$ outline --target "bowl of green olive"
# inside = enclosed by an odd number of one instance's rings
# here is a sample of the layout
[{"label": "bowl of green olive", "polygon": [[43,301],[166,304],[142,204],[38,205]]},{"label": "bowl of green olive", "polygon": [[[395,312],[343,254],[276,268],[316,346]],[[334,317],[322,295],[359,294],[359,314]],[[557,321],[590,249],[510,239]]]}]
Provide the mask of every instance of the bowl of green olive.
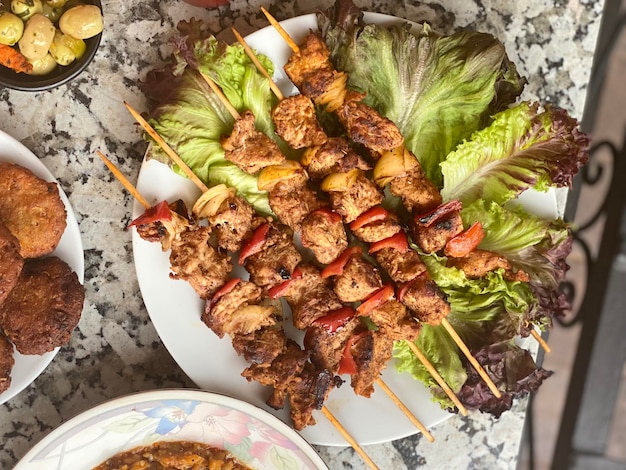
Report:
[{"label": "bowl of green olive", "polygon": [[101,1],[97,0],[0,0],[0,86],[23,91],[42,91],[51,89],[65,84],[80,74],[87,67],[94,57],[99,46],[104,25]]}]

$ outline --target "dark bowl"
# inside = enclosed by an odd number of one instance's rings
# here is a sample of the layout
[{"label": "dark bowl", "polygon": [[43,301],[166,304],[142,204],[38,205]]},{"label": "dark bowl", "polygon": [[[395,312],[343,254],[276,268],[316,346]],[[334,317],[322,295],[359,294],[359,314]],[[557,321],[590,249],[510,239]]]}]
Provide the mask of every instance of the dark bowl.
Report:
[{"label": "dark bowl", "polygon": [[[82,57],[66,66],[58,66],[49,74],[36,76],[23,73],[17,73],[5,67],[0,66],[0,87],[4,87],[22,91],[30,91],[37,92],[52,89],[67,83],[76,77],[85,70],[94,57],[100,44],[102,33],[85,40],[86,46],[86,50]],[[102,9],[101,1],[97,0],[82,0],[81,3],[95,5]]]}]

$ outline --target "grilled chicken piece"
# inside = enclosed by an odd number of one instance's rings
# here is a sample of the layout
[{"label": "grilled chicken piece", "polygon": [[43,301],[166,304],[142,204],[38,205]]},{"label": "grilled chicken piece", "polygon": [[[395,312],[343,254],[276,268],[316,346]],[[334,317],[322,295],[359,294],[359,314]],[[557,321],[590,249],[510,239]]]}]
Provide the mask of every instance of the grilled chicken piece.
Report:
[{"label": "grilled chicken piece", "polygon": [[353,343],[350,350],[357,369],[356,373],[351,375],[351,386],[356,394],[369,398],[374,391],[374,383],[379,378],[380,374],[392,356],[393,346],[393,340],[380,332],[372,331],[368,334]]},{"label": "grilled chicken piece", "polygon": [[288,226],[293,230],[299,232],[303,220],[309,213],[321,207],[323,203],[318,197],[315,191],[309,188],[306,180],[301,180],[298,178],[291,178],[279,182],[270,190],[268,198],[270,206],[272,210],[282,223]]},{"label": "grilled chicken piece", "polygon": [[403,145],[404,139],[397,126],[389,119],[382,116],[373,108],[361,102],[365,94],[350,91],[345,94],[343,104],[337,109],[336,113],[340,121],[346,129],[347,133],[353,141],[364,146],[372,152],[374,159],[386,150],[392,150]]},{"label": "grilled chicken piece", "polygon": [[447,266],[455,267],[462,270],[468,278],[473,279],[484,277],[487,273],[501,268],[505,271],[504,276],[506,280],[528,282],[529,278],[527,273],[522,270],[514,271],[509,261],[504,257],[496,253],[484,250],[477,250],[470,252],[466,257],[456,258],[449,257],[447,261]]},{"label": "grilled chicken piece", "polygon": [[345,191],[336,191],[329,194],[331,205],[335,211],[341,215],[346,223],[352,222],[360,215],[367,210],[379,204],[383,201],[384,197],[382,193],[375,184],[364,175],[359,173],[354,184],[350,188]]},{"label": "grilled chicken piece", "polygon": [[371,222],[357,229],[352,229],[352,233],[360,240],[366,243],[373,243],[390,237],[400,232],[402,228],[399,218],[395,213],[389,212],[385,219]]},{"label": "grilled chicken piece", "polygon": [[446,317],[450,311],[450,306],[444,294],[430,277],[426,271],[425,273],[401,287],[401,292],[399,295],[399,300],[414,313],[421,322],[431,325],[436,325],[440,324],[442,319]]},{"label": "grilled chicken piece", "polygon": [[176,236],[178,232],[185,230],[194,223],[193,217],[189,213],[187,206],[181,198],[168,205],[173,217],[170,222],[157,221],[145,224],[135,225],[136,229],[139,236],[143,239],[150,242],[157,242],[161,243],[163,252],[170,249],[172,241]]},{"label": "grilled chicken piece", "polygon": [[262,291],[257,285],[247,281],[240,281],[228,292],[215,301],[207,301],[201,319],[218,337],[222,338],[226,334],[231,336],[238,335],[247,335],[263,327],[276,323],[276,312],[273,307],[257,305],[262,299]]},{"label": "grilled chicken piece", "polygon": [[416,251],[410,249],[405,252],[400,251],[393,248],[383,248],[375,253],[375,257],[378,263],[394,282],[400,284],[407,282],[416,278],[426,271],[426,267]]},{"label": "grilled chicken piece", "polygon": [[361,301],[365,299],[382,287],[382,280],[378,269],[359,255],[352,255],[344,267],[342,274],[336,276],[334,287],[335,292],[341,301],[347,303]]},{"label": "grilled chicken piece", "polygon": [[325,279],[320,276],[320,270],[315,266],[309,263],[302,263],[299,267],[301,273],[301,277],[292,279],[282,296],[288,303],[292,307],[303,298],[307,291],[316,289],[319,287],[325,287],[329,288],[332,285],[330,279]]},{"label": "grilled chicken piece", "polygon": [[312,180],[320,180],[332,173],[344,173],[356,168],[366,171],[371,169],[371,165],[351,147],[350,143],[344,137],[330,137],[324,144],[306,149],[302,158],[301,162],[307,169],[309,175]]},{"label": "grilled chicken piece", "polygon": [[283,351],[287,344],[287,339],[281,327],[270,326],[261,328],[249,334],[245,335],[238,334],[232,337],[232,344],[237,354],[243,356],[246,361],[252,364],[257,364],[270,363]]},{"label": "grilled chicken piece", "polygon": [[419,334],[422,325],[406,306],[398,301],[392,299],[370,312],[369,317],[376,325],[381,333],[391,339],[397,341],[401,341],[407,339],[411,341],[415,340]]},{"label": "grilled chicken piece", "polygon": [[213,228],[216,235],[216,242],[218,247],[229,252],[237,252],[241,247],[243,240],[250,236],[251,233],[258,223],[253,223],[256,218],[254,208],[245,200],[237,196],[232,196],[223,201],[216,214],[208,218],[208,224]]},{"label": "grilled chicken piece", "polygon": [[225,159],[233,163],[246,173],[253,174],[267,166],[281,163],[286,159],[274,141],[264,134],[255,128],[255,118],[252,112],[245,110],[240,119],[235,122],[233,130],[230,136],[221,138],[221,144],[225,151]]},{"label": "grilled chicken piece", "polygon": [[296,87],[300,88],[308,76],[320,70],[333,68],[330,58],[330,52],[325,42],[319,33],[311,32],[299,46],[299,51],[291,55],[284,66],[285,72]]},{"label": "grilled chicken piece", "polygon": [[267,235],[262,249],[258,252],[251,255],[245,260],[244,267],[250,274],[250,280],[262,288],[269,288],[291,278],[294,270],[303,258],[294,243],[293,238],[293,231],[287,226],[283,224],[271,223],[269,231]]},{"label": "grilled chicken piece", "polygon": [[315,105],[321,106],[328,112],[333,112],[340,108],[345,98],[348,75],[346,73],[329,68],[324,68],[317,71],[306,76],[300,88],[301,93],[312,99]]},{"label": "grilled chicken piece", "polygon": [[335,260],[348,246],[347,234],[340,215],[326,210],[322,209],[309,213],[304,219],[301,226],[301,242],[304,247],[310,249],[313,253],[317,261],[323,264],[328,264]]},{"label": "grilled chicken piece", "polygon": [[336,374],[339,369],[339,365],[348,340],[359,331],[364,331],[364,327],[360,317],[356,315],[342,327],[333,332],[328,331],[325,327],[314,323],[307,329],[304,340],[304,346],[310,353],[312,362],[318,366],[332,371]]},{"label": "grilled chicken piece", "polygon": [[298,149],[321,145],[326,142],[327,137],[317,120],[315,108],[310,98],[301,94],[296,95],[285,98],[278,103],[272,111],[272,117],[275,127],[275,132],[293,148]]},{"label": "grilled chicken piece", "polygon": [[178,234],[172,243],[170,257],[171,272],[169,278],[185,280],[191,285],[201,298],[206,299],[212,296],[226,281],[232,269],[232,265],[228,256],[220,252],[209,244],[211,229],[205,226],[194,226]]},{"label": "grilled chicken piece", "polygon": [[414,224],[413,232],[416,242],[425,253],[434,253],[443,249],[448,241],[453,238],[464,230],[462,218],[459,211],[455,210],[441,217],[427,227]]},{"label": "grilled chicken piece", "polygon": [[442,203],[442,199],[439,191],[435,185],[427,178],[420,166],[416,166],[404,175],[394,178],[389,185],[389,189],[392,194],[401,198],[404,206],[409,212],[418,213],[424,213],[433,209]]},{"label": "grilled chicken piece", "polygon": [[320,284],[306,291],[302,297],[292,306],[293,323],[296,328],[304,330],[310,326],[317,319],[324,316],[331,311],[342,307],[342,302],[330,286]]}]

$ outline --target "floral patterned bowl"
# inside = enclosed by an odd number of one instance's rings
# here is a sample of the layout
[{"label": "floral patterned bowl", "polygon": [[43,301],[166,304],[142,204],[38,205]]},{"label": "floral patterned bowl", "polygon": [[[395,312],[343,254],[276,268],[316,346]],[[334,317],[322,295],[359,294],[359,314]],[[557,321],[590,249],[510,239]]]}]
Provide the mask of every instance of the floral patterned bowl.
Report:
[{"label": "floral patterned bowl", "polygon": [[14,470],[90,469],[119,452],[165,440],[186,440],[206,443],[227,450],[241,461],[256,470],[303,470],[328,468],[312,447],[294,430],[271,414],[245,402],[222,395],[196,390],[181,390],[175,389],[144,392],[119,398],[97,406],[73,418],[57,428],[31,449],[17,465]]}]

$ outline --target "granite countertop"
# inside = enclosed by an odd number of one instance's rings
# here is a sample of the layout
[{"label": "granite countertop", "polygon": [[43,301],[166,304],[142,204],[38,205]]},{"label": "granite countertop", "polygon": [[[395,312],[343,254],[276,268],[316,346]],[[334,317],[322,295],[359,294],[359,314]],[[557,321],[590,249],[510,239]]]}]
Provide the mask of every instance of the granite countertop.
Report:
[{"label": "granite countertop", "polygon": [[[68,345],[62,348],[46,370],[27,388],[0,407],[0,468],[9,469],[38,441],[66,420],[103,401],[137,391],[171,387],[194,387],[194,383],[181,371],[159,339],[143,303],[134,268],[130,231],[124,230],[131,214],[132,198],[111,175],[94,153],[99,149],[112,158],[132,182],[136,180],[146,146],[122,102],[126,101],[141,112],[147,105],[136,83],[168,55],[167,42],[179,20],[197,17],[208,21],[218,37],[232,42],[231,26],[244,35],[268,25],[259,8],[265,6],[280,20],[330,6],[331,0],[284,0],[280,2],[233,0],[229,5],[212,10],[190,6],[179,0],[154,0],[138,2],[123,0],[102,0],[106,25],[100,49],[87,71],[70,84],[48,92],[29,93],[0,89],[0,128],[30,149],[55,175],[68,196],[78,220],[84,246],[86,299],[82,318]],[[529,82],[522,97],[556,104],[581,119],[602,9],[602,2],[588,0],[507,2],[499,0],[441,0],[434,2],[355,0],[364,9],[429,23],[436,29],[449,33],[454,28],[468,27],[492,33],[504,42],[509,56]],[[383,468],[515,468],[524,424],[526,400],[519,401],[499,419],[473,412],[467,417],[455,416],[431,429],[437,440],[433,443],[418,435],[387,443],[367,446],[366,451]],[[350,447],[317,447],[330,468],[366,468]]]}]

